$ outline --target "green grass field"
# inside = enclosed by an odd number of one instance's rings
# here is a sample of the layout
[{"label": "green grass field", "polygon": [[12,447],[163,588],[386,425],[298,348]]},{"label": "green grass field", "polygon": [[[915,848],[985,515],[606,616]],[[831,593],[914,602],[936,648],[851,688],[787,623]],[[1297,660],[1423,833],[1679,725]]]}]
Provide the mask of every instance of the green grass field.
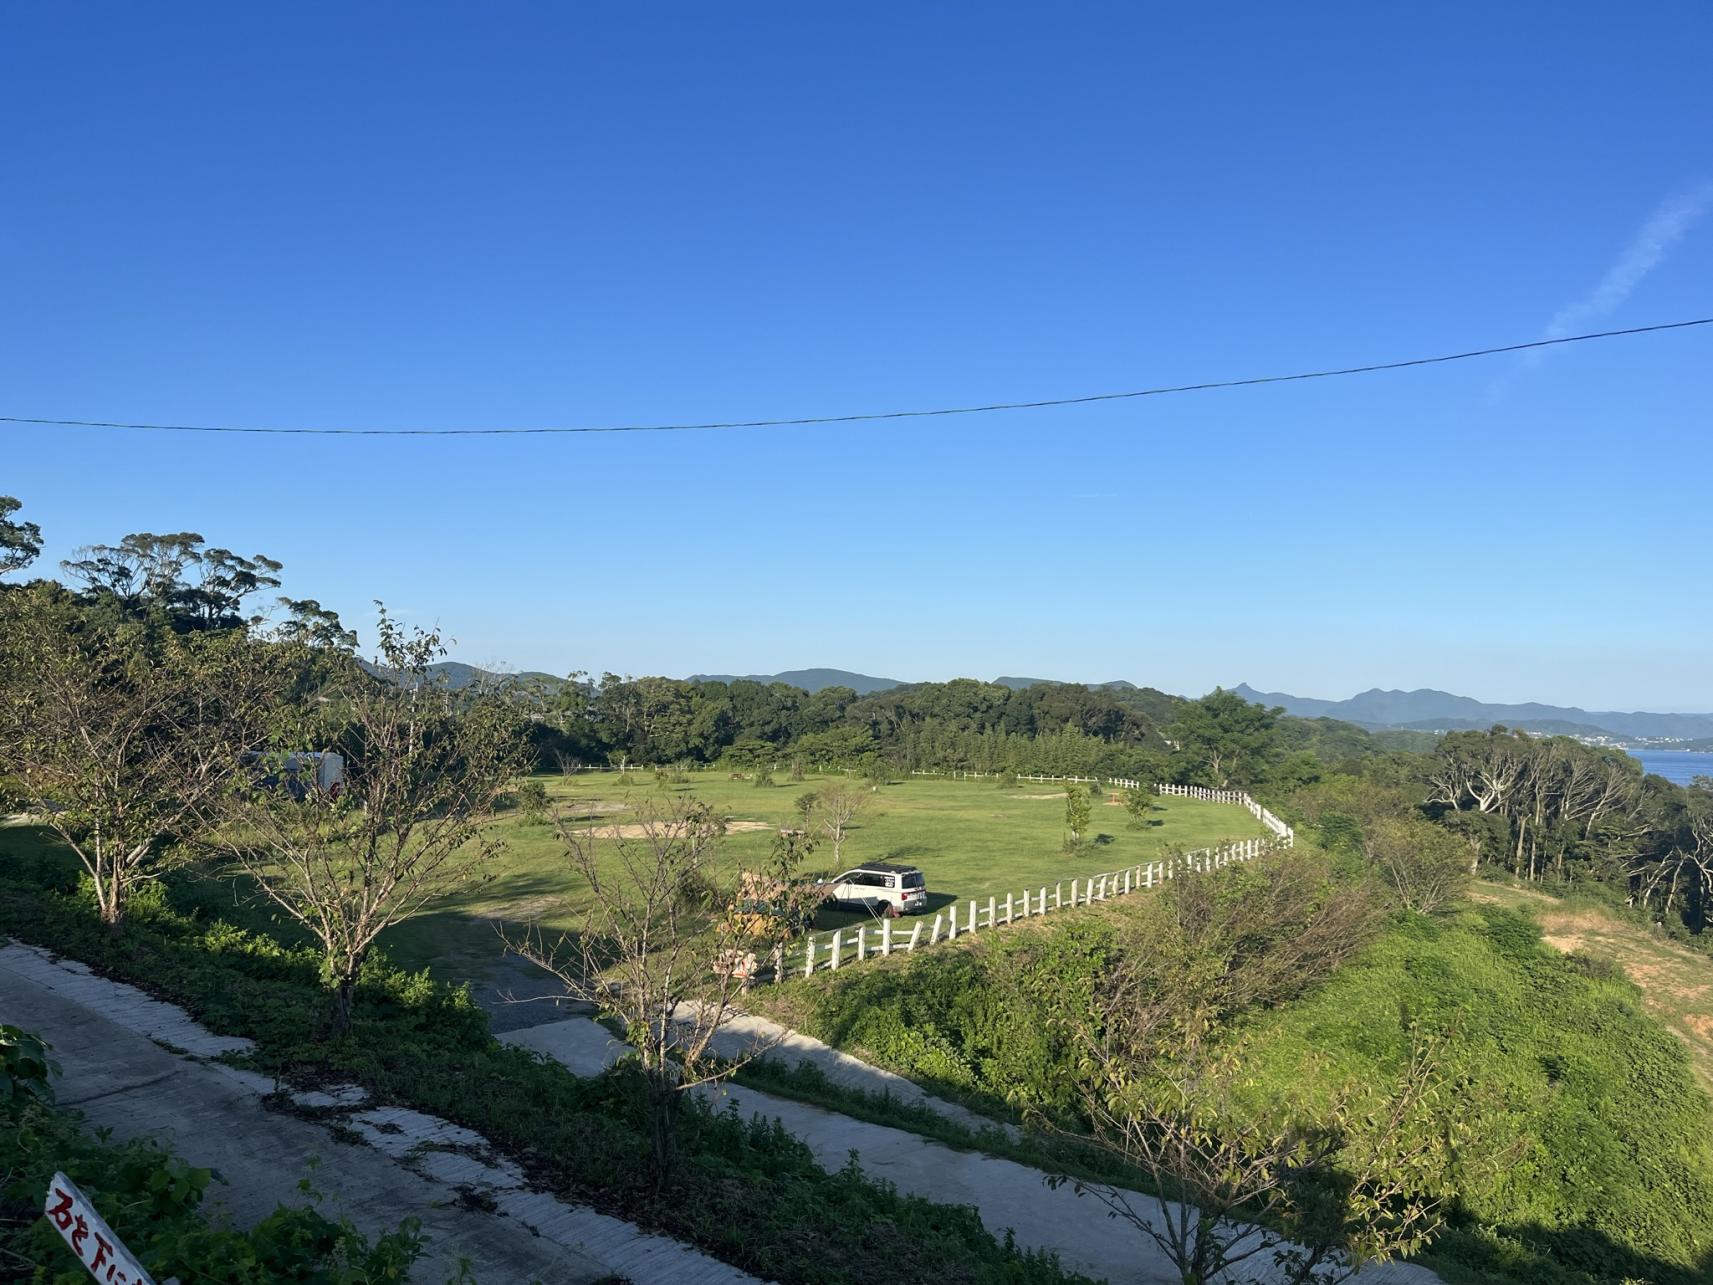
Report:
[{"label": "green grass field", "polygon": [[[1002,790],[993,782],[911,778],[878,788],[842,847],[841,870],[871,859],[915,864],[925,871],[932,913],[956,900],[979,899],[1115,870],[1154,858],[1170,849],[1195,849],[1266,834],[1262,826],[1242,807],[1177,798],[1158,798],[1148,826],[1133,830],[1127,810],[1096,798],[1092,839],[1074,853],[1064,852],[1064,793],[1052,784],[1025,783]],[[495,822],[508,844],[490,879],[432,905],[382,939],[390,954],[402,965],[431,968],[440,978],[502,981],[495,921],[538,919],[549,930],[573,927],[587,887],[571,870],[550,824],[528,823],[513,813]],[[688,784],[660,787],[648,773],[540,777],[568,824],[622,825],[644,807],[688,794],[705,801],[731,822],[761,824],[761,830],[734,829],[723,841],[723,857],[734,868],[762,862],[780,826],[796,823],[795,799],[830,779],[817,776],[762,788],[720,772],[692,773]],[[815,926],[828,929],[859,921],[858,915],[824,909]],[[823,842],[811,858],[811,870],[835,873],[830,845]]]},{"label": "green grass field", "polygon": [[[871,791],[866,811],[848,833],[837,868],[825,841],[814,851],[807,872],[835,874],[865,861],[888,860],[921,867],[929,890],[929,916],[956,901],[981,900],[1116,870],[1156,858],[1168,850],[1191,850],[1266,834],[1260,823],[1241,807],[1179,798],[1157,798],[1147,826],[1133,829],[1127,809],[1096,796],[1092,837],[1074,852],[1065,852],[1064,793],[1052,784],[1029,783],[1001,790],[993,780],[958,781],[913,777]],[[488,878],[434,903],[382,936],[381,945],[396,962],[411,969],[429,968],[441,981],[472,981],[481,997],[540,982],[535,969],[503,954],[496,925],[538,920],[548,931],[572,930],[585,903],[587,885],[571,868],[552,826],[506,812],[491,823],[506,843]],[[541,776],[560,814],[569,825],[622,825],[641,809],[687,795],[705,801],[736,826],[722,842],[722,858],[732,870],[764,861],[780,826],[797,823],[796,799],[832,779],[821,775],[761,788],[723,772],[691,773],[689,783],[659,787],[651,773]],[[207,899],[210,909],[254,928],[267,927],[289,942],[304,941],[303,931],[260,898],[237,898],[221,884],[195,881],[182,892]],[[76,874],[73,859],[35,827],[17,826],[0,835],[0,852],[9,860],[51,861],[67,880]],[[867,920],[866,914],[822,909],[814,927],[825,931]]]}]

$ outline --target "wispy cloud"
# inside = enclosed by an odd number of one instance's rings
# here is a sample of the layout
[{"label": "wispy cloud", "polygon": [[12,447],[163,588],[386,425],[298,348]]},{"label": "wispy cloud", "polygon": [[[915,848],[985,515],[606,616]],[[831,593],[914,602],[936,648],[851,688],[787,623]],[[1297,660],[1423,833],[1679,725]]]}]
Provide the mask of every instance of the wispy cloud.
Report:
[{"label": "wispy cloud", "polygon": [[1713,179],[1668,198],[1653,212],[1591,292],[1583,298],[1559,310],[1548,325],[1544,338],[1560,338],[1580,331],[1591,322],[1614,311],[1668,255],[1697,222],[1713,209]]}]

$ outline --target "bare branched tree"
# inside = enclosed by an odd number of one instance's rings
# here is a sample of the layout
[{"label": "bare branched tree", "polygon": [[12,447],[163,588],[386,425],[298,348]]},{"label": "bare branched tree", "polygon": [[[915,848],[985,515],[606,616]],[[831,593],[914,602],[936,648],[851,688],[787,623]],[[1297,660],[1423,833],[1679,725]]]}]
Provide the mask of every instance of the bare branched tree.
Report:
[{"label": "bare branched tree", "polygon": [[824,786],[816,792],[810,817],[816,828],[831,844],[834,865],[842,865],[842,845],[848,836],[848,832],[867,806],[869,794],[844,781],[835,781]]},{"label": "bare branched tree", "polygon": [[715,1040],[739,997],[770,956],[778,960],[786,941],[799,930],[808,901],[819,897],[796,874],[803,850],[799,835],[782,835],[771,868],[728,881],[718,859],[725,823],[707,805],[685,797],[645,801],[626,825],[574,827],[559,819],[558,832],[570,867],[588,887],[590,901],[575,932],[549,935],[537,924],[501,928],[506,948],[555,975],[568,996],[622,1022],[641,1074],[658,1190],[668,1186],[675,1166],[677,1129],[684,1093],[727,1076],[736,1065],[766,1050],[762,1044],[715,1057]]},{"label": "bare branched tree", "polygon": [[121,930],[129,895],[140,882],[158,876],[169,856],[200,830],[206,806],[231,781],[243,752],[263,742],[278,681],[278,656],[237,630],[185,636],[147,621],[98,622],[58,586],[41,584],[0,596],[0,766],[39,817],[74,853],[92,881],[101,920],[115,933]]},{"label": "bare branched tree", "polygon": [[1452,1141],[1434,1109],[1441,1083],[1432,1042],[1417,1039],[1394,1085],[1378,1093],[1346,1086],[1317,1109],[1258,1114],[1238,1102],[1251,1077],[1244,1046],[1194,1038],[1169,1060],[1141,1066],[1107,1049],[1097,1055],[1086,1104],[1095,1144],[1145,1174],[1155,1194],[1145,1195],[1106,1183],[1062,1178],[1137,1230],[1169,1259],[1188,1285],[1227,1280],[1247,1260],[1270,1254],[1275,1268],[1266,1275],[1287,1285],[1336,1285],[1366,1262],[1383,1261],[1421,1249],[1441,1225]]},{"label": "bare branched tree", "polygon": [[[313,934],[324,954],[324,978],[331,992],[330,1034],[349,1030],[357,979],[378,935],[434,900],[480,875],[502,842],[484,828],[497,799],[521,767],[525,743],[513,709],[496,695],[454,695],[434,681],[430,666],[444,654],[438,634],[399,627],[382,610],[377,676],[352,662],[343,666],[328,695],[343,725],[331,743],[311,745],[308,738],[328,730],[306,720],[282,733],[260,767],[278,769],[276,784],[241,783],[222,798],[218,842],[276,905]],[[314,769],[283,770],[306,750],[338,747],[347,759],[343,781],[323,780]]]}]

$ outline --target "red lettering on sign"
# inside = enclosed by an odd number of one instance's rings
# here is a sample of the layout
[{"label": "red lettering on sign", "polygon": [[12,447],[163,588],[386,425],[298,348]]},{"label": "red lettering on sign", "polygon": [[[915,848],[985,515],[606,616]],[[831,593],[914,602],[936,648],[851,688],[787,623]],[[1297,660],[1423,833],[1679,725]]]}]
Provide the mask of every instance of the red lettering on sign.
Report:
[{"label": "red lettering on sign", "polygon": [[54,1188],[54,1194],[59,1198],[59,1202],[45,1211],[47,1216],[54,1221],[57,1228],[63,1232],[71,1226],[73,1217],[71,1212],[73,1201],[73,1197],[62,1189]]}]

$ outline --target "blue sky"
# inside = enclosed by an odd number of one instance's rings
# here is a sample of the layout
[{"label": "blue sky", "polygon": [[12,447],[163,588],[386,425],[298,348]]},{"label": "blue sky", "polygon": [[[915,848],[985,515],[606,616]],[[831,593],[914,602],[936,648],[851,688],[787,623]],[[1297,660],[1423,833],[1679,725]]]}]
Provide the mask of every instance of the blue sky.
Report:
[{"label": "blue sky", "polygon": [[[1389,6],[443,5],[14,6],[5,17],[0,108],[10,125],[0,213],[0,414],[185,423],[390,427],[611,423],[795,416],[1065,395],[1400,358],[1713,313],[1713,11],[1702,3]],[[365,622],[373,598],[456,637],[459,658],[535,669],[683,673],[830,665],[910,679],[1007,674],[1134,680],[1189,694],[1236,683],[1336,698],[1376,684],[1605,707],[1713,709],[1706,488],[1713,457],[1713,328],[1391,375],[940,421],[724,433],[497,439],[274,439],[0,426],[0,483],[46,531],[51,561],[133,530],[184,530],[286,561],[287,588]]]}]

